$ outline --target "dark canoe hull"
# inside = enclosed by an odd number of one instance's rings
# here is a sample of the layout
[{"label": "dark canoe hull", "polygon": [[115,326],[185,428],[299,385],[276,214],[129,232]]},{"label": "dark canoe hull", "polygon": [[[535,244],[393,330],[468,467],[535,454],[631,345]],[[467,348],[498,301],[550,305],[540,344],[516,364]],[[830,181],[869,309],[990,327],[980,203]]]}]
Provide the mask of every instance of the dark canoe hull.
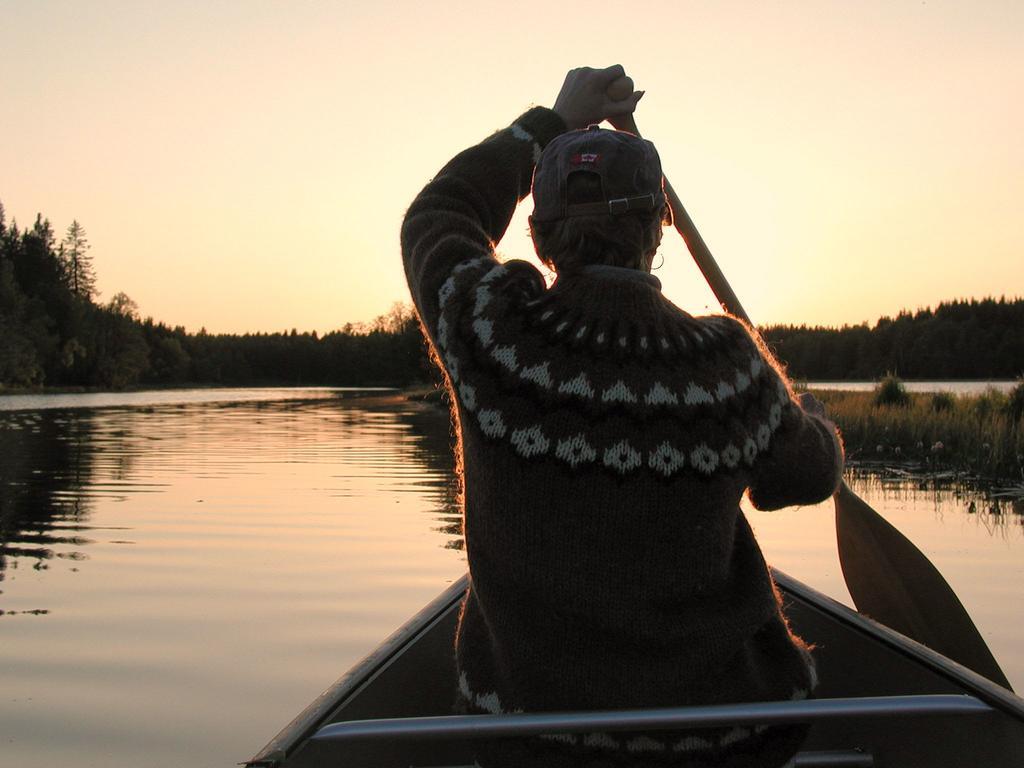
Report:
[{"label": "dark canoe hull", "polygon": [[[793,629],[814,645],[821,683],[816,695],[819,699],[947,694],[970,695],[990,708],[982,714],[933,713],[907,717],[884,714],[875,716],[835,717],[814,722],[799,765],[852,765],[955,767],[1024,765],[1024,700],[936,653],[868,619],[795,580],[775,572]],[[311,736],[324,725],[347,721],[448,715],[454,700],[455,674],[452,648],[459,603],[468,583],[465,578],[453,585],[318,698],[247,764],[268,768],[431,766],[466,766],[472,763],[468,742],[456,739],[391,739],[340,741],[310,740]]]}]

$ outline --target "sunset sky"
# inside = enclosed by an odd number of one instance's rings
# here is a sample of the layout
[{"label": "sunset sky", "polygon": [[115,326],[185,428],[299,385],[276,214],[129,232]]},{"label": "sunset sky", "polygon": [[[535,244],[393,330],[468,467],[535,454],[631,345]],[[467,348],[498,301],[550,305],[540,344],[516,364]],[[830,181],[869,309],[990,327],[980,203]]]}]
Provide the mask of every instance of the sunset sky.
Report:
[{"label": "sunset sky", "polygon": [[[638,126],[660,149],[664,168],[753,320],[764,323],[850,324],[955,298],[1024,294],[1024,140],[1024,2],[575,2],[133,2],[0,0],[0,201],[21,226],[42,212],[60,234],[76,218],[88,231],[102,301],[123,290],[137,302],[143,315],[196,331],[327,330],[374,317],[408,296],[398,254],[398,227],[410,200],[451,155],[504,126],[532,104],[552,105],[567,68],[622,63],[646,95],[637,113]],[[669,298],[694,313],[710,311],[715,304],[674,232],[666,232],[660,275]],[[525,202],[499,249],[505,257],[531,258]]]}]

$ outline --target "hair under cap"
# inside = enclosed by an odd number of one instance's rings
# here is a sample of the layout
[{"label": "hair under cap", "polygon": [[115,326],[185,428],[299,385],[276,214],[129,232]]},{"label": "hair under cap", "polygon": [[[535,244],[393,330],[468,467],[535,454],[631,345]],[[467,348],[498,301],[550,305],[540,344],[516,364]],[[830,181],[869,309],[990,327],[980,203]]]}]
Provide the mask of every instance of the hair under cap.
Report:
[{"label": "hair under cap", "polygon": [[[550,222],[573,216],[604,214],[616,215],[639,210],[656,210],[666,205],[659,154],[652,143],[631,133],[604,129],[593,125],[586,129],[564,133],[552,140],[543,151],[535,170],[533,180],[534,209],[532,217],[535,222]],[[569,177],[575,173],[589,173],[599,176],[603,199],[595,202],[569,203],[567,191]]]}]

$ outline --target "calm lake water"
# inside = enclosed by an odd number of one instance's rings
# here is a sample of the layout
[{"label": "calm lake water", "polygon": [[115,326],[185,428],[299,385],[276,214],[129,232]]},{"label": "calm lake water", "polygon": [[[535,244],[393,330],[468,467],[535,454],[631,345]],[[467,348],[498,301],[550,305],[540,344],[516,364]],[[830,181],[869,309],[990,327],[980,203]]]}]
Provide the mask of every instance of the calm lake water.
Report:
[{"label": "calm lake water", "polygon": [[[10,398],[0,398],[0,765],[228,766],[248,758],[338,676],[466,569],[457,529],[447,415],[439,410],[382,396],[358,397],[326,390],[194,390],[113,397],[97,408],[93,395],[60,396],[13,410]],[[925,551],[956,589],[1015,687],[1024,689],[1024,506],[964,489],[937,490],[921,479],[869,477],[853,478],[854,488]],[[831,504],[750,515],[769,562],[849,604],[837,561]]]}]

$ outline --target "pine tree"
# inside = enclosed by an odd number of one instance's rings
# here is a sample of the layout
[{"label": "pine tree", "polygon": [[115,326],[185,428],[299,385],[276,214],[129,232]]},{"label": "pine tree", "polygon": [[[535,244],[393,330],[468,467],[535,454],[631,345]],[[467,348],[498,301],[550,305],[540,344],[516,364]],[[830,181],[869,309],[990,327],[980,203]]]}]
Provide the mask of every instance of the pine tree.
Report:
[{"label": "pine tree", "polygon": [[60,249],[60,255],[65,274],[65,278],[68,288],[74,295],[87,301],[91,300],[95,290],[95,272],[88,251],[91,246],[86,238],[85,230],[77,220],[73,220],[68,228]]},{"label": "pine tree", "polygon": [[32,234],[39,238],[45,250],[52,252],[53,244],[55,239],[50,221],[42,217],[41,213],[38,213],[33,227]]}]

